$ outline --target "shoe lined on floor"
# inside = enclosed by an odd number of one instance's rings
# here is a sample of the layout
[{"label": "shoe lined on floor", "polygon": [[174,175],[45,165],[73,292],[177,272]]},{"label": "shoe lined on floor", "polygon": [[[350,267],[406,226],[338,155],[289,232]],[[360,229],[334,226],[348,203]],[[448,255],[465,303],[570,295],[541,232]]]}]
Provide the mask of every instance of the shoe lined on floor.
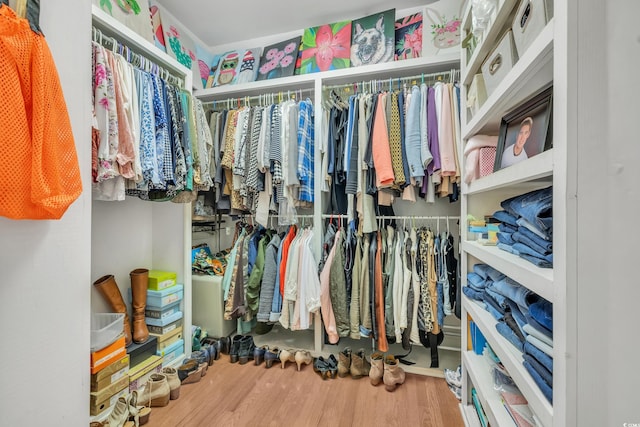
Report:
[{"label": "shoe lined on floor", "polygon": [[446,382],[450,385],[459,388],[461,387],[461,368],[459,365],[456,370],[444,369],[444,374]]},{"label": "shoe lined on floor", "polygon": [[246,364],[249,360],[254,358],[254,352],[255,346],[253,338],[251,335],[245,335],[240,341],[238,352],[238,360],[241,365]]},{"label": "shoe lined on floor", "polygon": [[342,378],[347,376],[350,372],[352,356],[352,352],[350,348],[346,347],[345,349],[338,354],[338,376]]},{"label": "shoe lined on floor", "polygon": [[368,376],[371,368],[371,364],[369,362],[366,358],[364,349],[360,349],[356,353],[352,353],[351,357],[350,372],[352,379],[359,379],[365,376]]},{"label": "shoe lined on floor", "polygon": [[238,353],[240,349],[240,345],[241,341],[244,337],[243,335],[236,335],[232,338],[229,352],[230,360],[231,363],[235,363],[238,362],[239,358]]},{"label": "shoe lined on floor", "polygon": [[318,373],[324,381],[325,380],[331,377],[331,370],[330,365],[327,360],[320,356],[315,358],[313,362],[313,367],[314,371]]},{"label": "shoe lined on floor", "polygon": [[177,368],[177,373],[182,385],[198,382],[202,377],[202,372],[200,366],[200,364],[197,359],[186,359],[181,366]]},{"label": "shoe lined on floor", "polygon": [[370,381],[373,386],[377,386],[382,381],[384,373],[384,357],[383,353],[378,352],[374,352],[370,357],[371,362],[370,363],[371,365],[369,373]]},{"label": "shoe lined on floor", "polygon": [[295,364],[295,350],[291,349],[284,349],[280,351],[279,356],[279,361],[280,359],[282,369],[286,368],[286,363],[289,362],[294,362]]},{"label": "shoe lined on floor", "polygon": [[265,360],[265,355],[269,348],[268,344],[263,346],[255,346],[253,353],[253,357],[255,365],[258,366],[262,363],[263,360]]},{"label": "shoe lined on floor", "polygon": [[302,363],[303,364],[308,364],[312,363],[313,359],[310,352],[305,350],[298,350],[295,354],[294,359],[297,366],[297,370],[300,371]]},{"label": "shoe lined on floor", "polygon": [[170,389],[170,400],[174,400],[179,399],[181,382],[176,369],[171,367],[163,368],[162,373],[166,376]]},{"label": "shoe lined on floor", "polygon": [[448,384],[448,386],[449,388],[458,400],[461,401],[461,387],[456,387],[450,384]]},{"label": "shoe lined on floor", "polygon": [[273,349],[266,348],[264,356],[265,364],[265,368],[271,368],[274,362],[279,360],[279,355],[280,351],[278,347],[274,347]]},{"label": "shoe lined on floor", "polygon": [[136,427],[147,424],[150,418],[151,408],[146,406],[138,406],[137,391],[134,390],[129,397],[128,403],[129,407],[129,421],[133,421]]},{"label": "shoe lined on floor", "polygon": [[144,406],[153,407],[163,407],[168,405],[170,398],[170,394],[171,390],[165,375],[160,373],[152,374],[142,390],[143,391],[138,392],[137,401]]},{"label": "shoe lined on floor", "polygon": [[394,391],[398,385],[403,384],[405,380],[405,373],[403,369],[399,366],[398,361],[393,355],[387,355],[384,359],[384,366],[383,381],[385,385],[385,389],[390,392]]}]

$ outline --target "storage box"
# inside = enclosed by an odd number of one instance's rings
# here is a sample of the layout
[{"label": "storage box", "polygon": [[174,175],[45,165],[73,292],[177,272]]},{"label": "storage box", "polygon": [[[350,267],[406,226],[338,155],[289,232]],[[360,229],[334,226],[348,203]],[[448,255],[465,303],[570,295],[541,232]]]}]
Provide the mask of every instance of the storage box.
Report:
[{"label": "storage box", "polygon": [[163,335],[159,335],[153,334],[157,338],[158,342],[158,350],[163,350],[178,340],[183,338],[183,328],[178,328]]},{"label": "storage box", "polygon": [[161,335],[166,334],[178,328],[182,329],[182,319],[180,319],[176,321],[165,326],[161,326],[147,325],[149,332],[154,334],[155,335]]},{"label": "storage box", "polygon": [[167,306],[162,308],[150,307],[146,307],[145,312],[145,316],[147,320],[147,324],[149,319],[163,319],[167,317],[171,316],[180,311],[180,300]]},{"label": "storage box", "polygon": [[125,356],[113,362],[100,371],[91,376],[91,392],[98,392],[119,380],[124,376],[128,377],[129,365],[129,356],[125,354]]},{"label": "storage box", "polygon": [[124,313],[92,313],[91,318],[91,351],[93,352],[99,350],[108,346],[117,340],[118,337],[123,333],[124,323]]},{"label": "storage box", "polygon": [[133,343],[127,348],[127,352],[130,358],[130,367],[133,368],[151,356],[156,354],[157,350],[157,341],[156,337],[150,335],[147,341],[143,343],[139,344]]},{"label": "storage box", "polygon": [[157,355],[163,356],[163,365],[169,364],[178,357],[184,353],[184,344],[185,346],[184,340],[180,339],[162,351],[158,351]]},{"label": "storage box", "polygon": [[[147,290],[147,296],[146,307],[157,310],[167,306],[183,299],[184,292],[184,288],[182,284],[176,284],[176,285],[159,291],[151,290]],[[128,288],[128,292],[129,302],[132,302],[131,288]]]},{"label": "storage box", "polygon": [[513,41],[512,31],[508,30],[499,43],[487,58],[481,67],[487,94],[490,97],[492,93],[512,68],[518,59],[517,53]]},{"label": "storage box", "polygon": [[102,349],[91,353],[90,362],[91,360],[91,374],[95,374],[115,361],[121,358],[126,354],[125,345],[125,338],[122,334],[114,343]]},{"label": "storage box", "polygon": [[183,317],[183,313],[181,311],[177,311],[171,315],[163,318],[158,319],[146,318],[147,326],[152,326],[163,327],[175,322]]},{"label": "storage box", "polygon": [[[110,407],[118,398],[113,396],[119,395],[123,390],[127,391],[129,384],[129,376],[123,376],[122,378],[98,392],[90,392],[90,415],[96,415],[100,412],[109,407]],[[113,403],[110,403],[112,399]]]},{"label": "storage box", "polygon": [[208,336],[218,337],[229,336],[235,331],[237,322],[234,320],[224,320],[224,291],[222,285],[222,277],[214,276],[192,275],[192,299],[193,303],[192,312],[192,324],[198,325],[207,331]]},{"label": "storage box", "polygon": [[129,393],[128,385],[124,388],[115,393],[104,400],[95,404],[90,403],[90,415],[93,417],[98,417],[103,414],[106,416],[110,411],[120,397],[127,397]]},{"label": "storage box", "polygon": [[515,45],[519,56],[522,56],[547,24],[547,16],[545,0],[521,0],[516,12],[512,26],[512,31]]},{"label": "storage box", "polygon": [[467,106],[472,117],[479,110],[487,99],[487,93],[483,77],[481,73],[477,73],[474,77],[470,85],[467,92]]},{"label": "storage box", "polygon": [[154,354],[136,366],[130,369],[128,378],[129,380],[129,392],[139,390],[148,380],[151,375],[155,373],[160,373],[162,369],[162,357],[158,356]]},{"label": "storage box", "polygon": [[157,291],[165,289],[176,285],[177,281],[177,274],[174,272],[169,272],[157,270],[150,270],[148,276],[148,289]]},{"label": "storage box", "polygon": [[479,167],[480,177],[483,177],[492,173],[493,173],[494,166],[496,153],[496,147],[483,147],[479,149]]}]

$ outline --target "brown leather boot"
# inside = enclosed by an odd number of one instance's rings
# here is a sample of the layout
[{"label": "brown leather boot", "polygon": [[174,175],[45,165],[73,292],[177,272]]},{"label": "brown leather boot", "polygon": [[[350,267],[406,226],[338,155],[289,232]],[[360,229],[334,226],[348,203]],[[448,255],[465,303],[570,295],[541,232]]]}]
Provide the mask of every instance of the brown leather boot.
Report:
[{"label": "brown leather boot", "polygon": [[338,376],[342,378],[347,376],[350,372],[350,369],[352,361],[352,353],[351,348],[347,347],[338,354]]},{"label": "brown leather boot", "polygon": [[110,305],[112,310],[116,313],[121,313],[125,314],[123,331],[125,336],[126,344],[128,346],[132,343],[131,325],[129,321],[129,317],[127,312],[127,308],[121,294],[113,275],[106,275],[96,280],[93,284],[95,287]]},{"label": "brown leather boot", "polygon": [[147,295],[148,281],[148,274],[149,270],[140,268],[132,271],[130,273],[132,295],[133,327],[133,341],[136,343],[143,343],[149,338],[149,332],[145,320],[145,311]]},{"label": "brown leather boot", "polygon": [[370,356],[371,362],[371,367],[369,373],[370,380],[372,385],[376,386],[382,381],[384,373],[383,362],[384,364],[383,357],[383,353],[375,352]]},{"label": "brown leather boot", "polygon": [[383,379],[385,386],[386,390],[390,392],[394,391],[398,384],[404,384],[405,378],[405,373],[403,369],[399,366],[396,358],[391,355],[387,355],[384,360],[384,370]]},{"label": "brown leather boot", "polygon": [[358,379],[369,374],[371,368],[371,364],[366,360],[364,349],[360,349],[357,353],[352,353],[351,358],[350,373],[353,379]]}]

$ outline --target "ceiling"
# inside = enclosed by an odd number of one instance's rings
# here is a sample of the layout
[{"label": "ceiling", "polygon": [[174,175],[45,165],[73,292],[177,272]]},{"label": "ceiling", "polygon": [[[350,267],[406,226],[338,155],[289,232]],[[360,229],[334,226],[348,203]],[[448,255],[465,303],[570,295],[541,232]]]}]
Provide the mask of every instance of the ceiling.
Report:
[{"label": "ceiling", "polygon": [[288,32],[343,20],[356,19],[374,13],[392,8],[403,9],[425,5],[434,1],[416,0],[397,0],[393,1],[377,0],[325,0],[315,1],[297,0],[232,0],[227,3],[208,0],[156,0],[187,28],[209,46],[221,45],[243,40],[247,40],[275,34]]}]

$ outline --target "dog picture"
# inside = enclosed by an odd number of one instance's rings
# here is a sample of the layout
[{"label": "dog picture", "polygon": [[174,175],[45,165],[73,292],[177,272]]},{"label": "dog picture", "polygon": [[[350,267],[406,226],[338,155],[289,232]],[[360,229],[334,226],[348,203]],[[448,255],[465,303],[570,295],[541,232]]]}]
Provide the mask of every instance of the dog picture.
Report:
[{"label": "dog picture", "polygon": [[[351,50],[351,60],[352,66],[357,66],[381,63],[393,60],[395,40],[394,33],[395,31],[394,26],[395,10],[391,10],[391,15],[390,23],[387,23],[389,13],[387,12],[358,20],[354,22]],[[371,22],[371,18],[375,19],[374,24],[367,27],[367,21]]]}]

